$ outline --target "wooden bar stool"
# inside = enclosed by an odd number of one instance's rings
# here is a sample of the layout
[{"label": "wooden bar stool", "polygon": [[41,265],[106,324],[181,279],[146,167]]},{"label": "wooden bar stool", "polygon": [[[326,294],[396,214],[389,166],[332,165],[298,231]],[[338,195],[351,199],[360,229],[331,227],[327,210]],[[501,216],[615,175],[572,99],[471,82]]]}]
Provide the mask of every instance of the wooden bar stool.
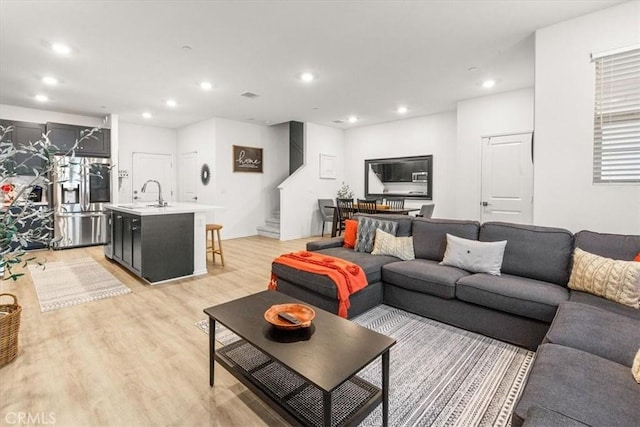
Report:
[{"label": "wooden bar stool", "polygon": [[[220,256],[222,266],[224,266],[224,259],[221,241],[220,231],[224,226],[217,224],[206,224],[207,243],[207,256],[210,252],[212,255],[213,262],[215,265],[215,254],[219,254]],[[214,230],[217,235],[218,245],[216,249],[215,245],[215,241]],[[209,240],[211,241],[211,245],[208,245]]]}]

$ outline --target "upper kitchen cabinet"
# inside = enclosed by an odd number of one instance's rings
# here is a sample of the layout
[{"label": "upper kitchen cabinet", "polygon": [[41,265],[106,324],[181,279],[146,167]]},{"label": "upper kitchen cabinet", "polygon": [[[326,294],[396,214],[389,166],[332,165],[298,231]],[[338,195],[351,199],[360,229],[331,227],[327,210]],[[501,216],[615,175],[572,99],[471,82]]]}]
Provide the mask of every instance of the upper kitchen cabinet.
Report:
[{"label": "upper kitchen cabinet", "polygon": [[[51,143],[58,147],[58,153],[67,153],[72,149],[76,141],[82,138],[86,133],[90,132],[91,128],[80,126],[56,123],[47,123],[47,129]],[[76,150],[76,156],[83,157],[110,157],[110,129],[100,129],[91,136],[81,141]]]},{"label": "upper kitchen cabinet", "polygon": [[[4,120],[0,120],[0,124],[4,127],[12,126],[13,130],[6,135],[2,142],[12,142],[15,148],[19,150],[29,145],[30,142],[35,142],[40,140],[45,132],[45,125],[36,123],[25,122]],[[9,172],[15,173],[19,175],[34,175],[33,169],[41,169],[44,165],[43,159],[30,153],[17,153],[13,159],[8,160],[5,166]]]}]

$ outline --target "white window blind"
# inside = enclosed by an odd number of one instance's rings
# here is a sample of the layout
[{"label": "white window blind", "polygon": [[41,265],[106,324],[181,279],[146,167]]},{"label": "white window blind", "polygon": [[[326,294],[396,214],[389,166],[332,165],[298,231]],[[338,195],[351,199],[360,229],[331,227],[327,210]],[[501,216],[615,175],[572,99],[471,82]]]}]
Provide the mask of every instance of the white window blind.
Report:
[{"label": "white window blind", "polygon": [[596,68],[596,89],[594,119],[594,154],[593,183],[640,183],[640,47],[635,46],[629,49],[621,49],[597,56],[593,56]]}]

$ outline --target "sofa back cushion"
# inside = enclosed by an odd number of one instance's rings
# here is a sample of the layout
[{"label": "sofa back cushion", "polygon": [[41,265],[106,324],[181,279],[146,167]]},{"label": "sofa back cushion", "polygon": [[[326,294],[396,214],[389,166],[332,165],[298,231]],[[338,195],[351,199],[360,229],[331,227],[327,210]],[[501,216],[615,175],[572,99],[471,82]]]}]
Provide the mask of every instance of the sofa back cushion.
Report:
[{"label": "sofa back cushion", "polygon": [[385,221],[390,221],[397,222],[398,226],[396,231],[395,236],[400,237],[404,237],[412,235],[412,217],[407,215],[389,214],[367,214],[357,213],[354,215],[354,219],[358,219],[360,217],[369,217],[380,220]]},{"label": "sofa back cushion", "polygon": [[575,236],[575,247],[579,248],[587,252],[612,259],[629,261],[633,260],[640,252],[640,235],[626,235],[598,233],[584,230],[579,232]]},{"label": "sofa back cushion", "polygon": [[480,241],[507,241],[502,264],[502,273],[520,276],[566,286],[569,279],[574,240],[572,233],[566,229],[498,222],[487,222],[482,225],[479,236]]},{"label": "sofa back cushion", "polygon": [[480,226],[479,222],[475,221],[471,221],[440,219],[415,218],[413,222],[412,234],[413,233],[415,257],[418,259],[425,259],[437,261],[442,261],[447,245],[447,234],[471,240],[477,240]]}]

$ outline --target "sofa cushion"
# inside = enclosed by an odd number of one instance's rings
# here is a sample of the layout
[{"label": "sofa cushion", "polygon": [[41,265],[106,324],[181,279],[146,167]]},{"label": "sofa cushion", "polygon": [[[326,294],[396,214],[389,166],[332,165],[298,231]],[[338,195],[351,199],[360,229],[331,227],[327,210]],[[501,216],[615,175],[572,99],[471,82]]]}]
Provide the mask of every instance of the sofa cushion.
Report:
[{"label": "sofa cushion", "polygon": [[448,299],[455,299],[455,284],[461,278],[469,275],[470,273],[454,267],[439,265],[436,261],[420,259],[415,260],[391,263],[384,265],[382,269],[382,278],[384,282],[407,289]]},{"label": "sofa cushion", "polygon": [[376,230],[380,229],[395,236],[397,232],[398,223],[393,221],[383,220],[367,217],[361,217],[358,219],[357,236],[354,248],[356,252],[360,252],[371,253],[373,248]]},{"label": "sofa cushion", "polygon": [[588,293],[571,290],[569,300],[575,302],[586,304],[629,317],[640,320],[640,310],[635,309]]},{"label": "sofa cushion", "polygon": [[341,258],[359,265],[364,271],[369,284],[370,283],[381,281],[381,269],[383,265],[392,262],[397,262],[399,259],[395,257],[383,255],[372,255],[367,253],[357,252],[351,249],[341,248],[330,248],[317,252],[331,256]]},{"label": "sofa cushion", "polygon": [[565,415],[555,411],[537,406],[531,406],[527,412],[525,421],[522,427],[589,427],[589,426]]},{"label": "sofa cushion", "polygon": [[467,239],[474,240],[478,240],[479,223],[476,221],[468,221],[437,219],[415,218],[413,225],[414,248],[416,258],[440,261],[443,259],[447,244],[446,235],[448,234]]},{"label": "sofa cushion", "polygon": [[624,235],[600,233],[585,230],[578,232],[575,236],[575,246],[585,251],[601,256],[619,260],[633,260],[636,255],[640,252],[640,235]]},{"label": "sofa cushion", "polygon": [[541,406],[592,426],[620,426],[638,427],[640,420],[640,388],[633,378],[628,367],[576,349],[552,344],[544,344],[538,348],[535,361],[522,394],[514,410],[514,425],[520,425],[525,418],[530,407]]},{"label": "sofa cushion", "polygon": [[640,384],[640,349],[639,349],[636,354],[633,361],[632,366],[632,374],[636,382]]},{"label": "sofa cushion", "polygon": [[373,218],[375,219],[389,221],[393,221],[398,223],[398,227],[395,235],[399,237],[404,237],[412,235],[412,229],[413,217],[407,215],[393,214],[367,214],[357,213],[353,215],[355,219],[365,217]]},{"label": "sofa cushion", "polygon": [[568,286],[572,289],[586,292],[635,308],[639,308],[640,294],[640,263],[633,261],[614,260],[610,258],[599,256],[585,251],[576,247],[574,254],[572,271]]},{"label": "sofa cushion", "polygon": [[552,322],[558,306],[562,302],[568,300],[569,293],[566,288],[546,282],[505,274],[498,276],[483,274],[475,274],[459,279],[456,286],[456,297],[461,300],[501,311],[547,322]]},{"label": "sofa cushion", "polygon": [[627,366],[631,367],[635,355],[640,345],[640,321],[591,306],[573,302],[565,302],[560,305],[551,327],[546,336],[545,341],[581,350]]},{"label": "sofa cushion", "polygon": [[566,286],[569,278],[571,258],[573,251],[573,235],[566,229],[497,222],[487,222],[482,225],[479,235],[479,241],[500,241],[507,240],[502,267],[502,273],[525,277]]},{"label": "sofa cushion", "polygon": [[441,265],[446,265],[460,268],[470,272],[479,273],[485,273],[493,275],[500,275],[500,273],[506,241],[498,242],[481,242],[474,240],[465,239],[447,234],[447,247]]},{"label": "sofa cushion", "polygon": [[411,260],[415,259],[413,244],[413,239],[411,236],[401,237],[397,237],[383,231],[384,230],[377,229],[373,249],[371,253],[373,255],[387,255],[396,257],[402,260]]}]

